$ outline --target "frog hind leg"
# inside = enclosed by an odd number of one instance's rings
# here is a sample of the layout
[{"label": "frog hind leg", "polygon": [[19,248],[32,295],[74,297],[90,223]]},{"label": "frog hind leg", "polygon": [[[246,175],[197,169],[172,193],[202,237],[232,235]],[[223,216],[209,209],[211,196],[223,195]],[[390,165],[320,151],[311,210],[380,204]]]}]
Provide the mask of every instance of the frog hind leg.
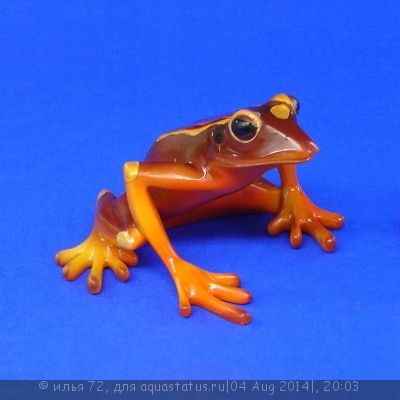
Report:
[{"label": "frog hind leg", "polygon": [[129,271],[127,266],[135,266],[139,260],[133,250],[141,246],[145,241],[134,225],[127,210],[125,195],[117,198],[111,192],[104,190],[99,195],[97,201],[94,225],[90,234],[82,243],[75,247],[58,252],[55,257],[56,264],[63,266],[63,274],[66,280],[74,280],[81,276],[85,270],[91,268],[87,281],[88,290],[93,294],[100,293],[102,286],[103,272],[105,268],[111,268],[121,281],[126,281],[129,277]]}]

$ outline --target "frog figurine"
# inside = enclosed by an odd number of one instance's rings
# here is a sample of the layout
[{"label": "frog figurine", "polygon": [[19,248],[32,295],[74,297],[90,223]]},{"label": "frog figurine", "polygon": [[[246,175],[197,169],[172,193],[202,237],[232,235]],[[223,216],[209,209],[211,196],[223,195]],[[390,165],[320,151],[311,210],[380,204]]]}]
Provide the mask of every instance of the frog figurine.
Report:
[{"label": "frog figurine", "polygon": [[[204,270],[181,258],[174,249],[166,233],[166,229],[209,218],[238,213],[271,213],[275,215],[267,227],[269,234],[276,235],[289,230],[291,246],[297,248],[301,245],[303,232],[312,235],[326,252],[332,252],[335,247],[335,236],[327,229],[339,229],[345,221],[341,215],[321,209],[311,202],[299,185],[295,164],[307,161],[318,151],[317,147],[298,125],[299,102],[294,97],[284,94],[278,94],[264,104],[239,110],[233,114],[201,122],[189,127],[169,132],[159,137],[150,149],[144,162],[133,161],[125,163],[123,170],[126,192],[118,197],[103,189],[98,196],[93,229],[87,239],[78,246],[57,253],[56,262],[63,267],[63,275],[68,280],[76,280],[86,269],[91,268],[87,282],[88,290],[94,294],[99,293],[102,287],[103,270],[107,267],[112,269],[119,279],[126,281],[130,275],[127,266],[134,266],[139,261],[134,251],[146,242],[150,244],[166,266],[175,283],[178,295],[180,314],[186,317],[190,315],[192,305],[200,306],[234,323],[247,324],[251,319],[249,313],[234,304],[245,304],[251,302],[251,294],[240,287],[240,277],[232,273],[215,273]],[[282,185],[276,186],[264,178],[263,173],[277,167]]]}]

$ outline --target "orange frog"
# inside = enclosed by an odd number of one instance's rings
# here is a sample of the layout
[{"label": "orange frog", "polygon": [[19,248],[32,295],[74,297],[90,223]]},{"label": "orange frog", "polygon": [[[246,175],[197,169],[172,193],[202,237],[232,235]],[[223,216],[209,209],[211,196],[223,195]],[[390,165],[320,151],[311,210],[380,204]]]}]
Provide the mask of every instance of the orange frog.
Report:
[{"label": "orange frog", "polygon": [[[91,268],[88,278],[88,290],[94,294],[101,291],[103,270],[108,266],[123,282],[129,278],[128,266],[136,265],[138,260],[134,251],[148,241],[169,270],[177,288],[180,313],[185,317],[191,315],[191,305],[198,305],[236,324],[247,324],[251,320],[249,313],[233,304],[245,304],[251,301],[251,293],[239,287],[240,277],[232,273],[213,273],[202,269],[181,258],[174,250],[165,229],[209,218],[236,213],[271,213],[276,215],[268,226],[268,231],[272,236],[290,230],[290,242],[295,249],[302,244],[302,231],[312,235],[327,252],[335,249],[335,237],[326,229],[336,229],[341,227],[344,221],[341,215],[323,210],[314,205],[301,189],[296,174],[295,164],[307,161],[318,151],[317,147],[296,123],[300,105],[294,97],[279,93],[265,104],[240,110],[231,115],[210,120],[160,136],[150,150],[144,162],[127,162],[124,166],[124,174],[126,193],[117,198],[108,191],[102,191],[98,197],[93,230],[85,241],[76,247],[61,251],[56,256],[56,262],[63,267],[64,278],[75,281],[86,269]],[[281,187],[277,187],[261,176],[271,168],[278,168],[281,180]]]}]

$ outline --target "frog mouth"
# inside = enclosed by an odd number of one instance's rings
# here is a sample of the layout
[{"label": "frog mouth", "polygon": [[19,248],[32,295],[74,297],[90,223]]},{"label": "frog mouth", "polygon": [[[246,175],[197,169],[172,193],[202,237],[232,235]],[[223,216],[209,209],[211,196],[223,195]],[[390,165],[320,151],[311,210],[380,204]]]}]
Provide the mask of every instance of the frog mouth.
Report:
[{"label": "frog mouth", "polygon": [[[319,150],[318,146],[310,140],[305,143],[302,143],[300,152],[298,149],[289,149],[280,152],[276,154],[278,161],[284,159],[283,163],[289,161],[296,163],[300,163],[309,161]],[[272,158],[275,157],[271,154]],[[269,157],[267,155],[267,160]]]},{"label": "frog mouth", "polygon": [[308,137],[301,141],[285,136],[278,139],[280,140],[260,141],[247,144],[247,148],[239,147],[235,144],[226,147],[218,153],[216,158],[221,162],[227,165],[234,166],[268,166],[270,169],[277,165],[288,163],[301,163],[306,162],[312,158],[319,150],[317,146]]},{"label": "frog mouth", "polygon": [[289,150],[270,155],[264,158],[264,160],[260,160],[260,163],[265,164],[274,164],[297,163],[301,163],[309,161],[319,150],[315,145],[315,149],[311,149],[303,152],[299,152],[294,150]]},{"label": "frog mouth", "polygon": [[281,152],[275,154],[271,154],[265,157],[253,158],[250,160],[237,159],[236,157],[230,157],[225,155],[224,157],[218,157],[218,161],[228,166],[233,167],[260,167],[264,166],[267,170],[274,168],[279,165],[286,164],[297,164],[306,162],[310,160],[316,152],[310,153],[304,153],[300,154],[294,151],[288,151],[283,153]]}]

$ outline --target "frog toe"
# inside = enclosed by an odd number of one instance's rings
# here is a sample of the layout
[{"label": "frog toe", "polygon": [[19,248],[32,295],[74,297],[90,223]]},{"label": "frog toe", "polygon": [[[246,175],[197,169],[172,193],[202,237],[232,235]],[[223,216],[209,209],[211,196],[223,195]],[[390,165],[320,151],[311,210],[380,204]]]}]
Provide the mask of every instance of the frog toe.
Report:
[{"label": "frog toe", "polygon": [[240,286],[241,281],[239,275],[232,273],[213,273],[213,276],[218,283],[236,288]]},{"label": "frog toe", "polygon": [[89,258],[84,254],[80,254],[75,258],[67,263],[63,268],[63,275],[66,280],[71,281],[75,280],[80,276],[82,275],[84,271],[90,268],[90,263],[91,265]]},{"label": "frog toe", "polygon": [[328,211],[322,210],[320,210],[320,215],[319,219],[322,224],[328,229],[340,229],[344,224],[344,218],[345,217],[340,214]]}]

